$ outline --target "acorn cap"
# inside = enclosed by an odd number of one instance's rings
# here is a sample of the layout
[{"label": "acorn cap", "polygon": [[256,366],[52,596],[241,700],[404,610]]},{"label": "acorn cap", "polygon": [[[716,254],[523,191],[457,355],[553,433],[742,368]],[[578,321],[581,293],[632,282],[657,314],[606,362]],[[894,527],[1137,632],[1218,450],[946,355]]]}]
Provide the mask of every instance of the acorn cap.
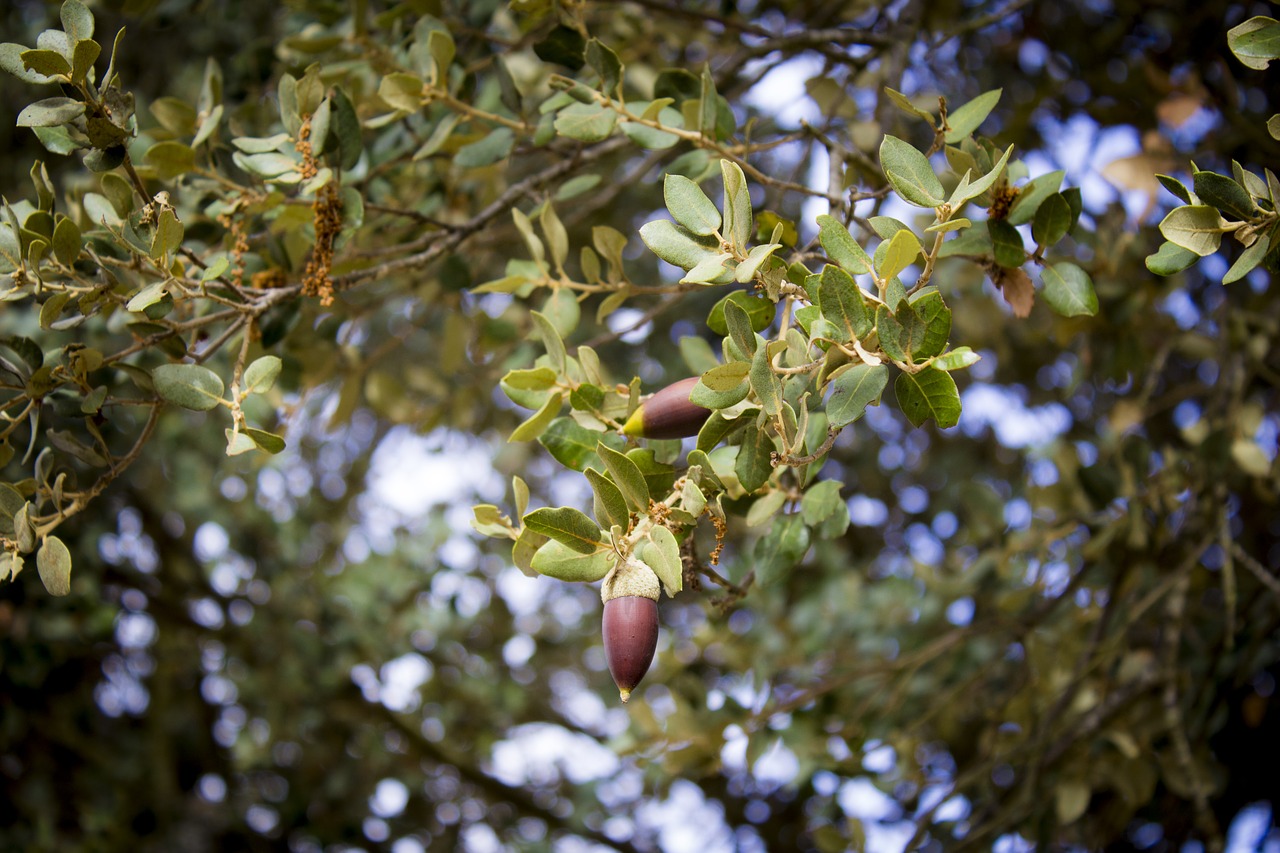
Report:
[{"label": "acorn cap", "polygon": [[656,574],[649,566],[632,557],[628,557],[625,561],[618,564],[604,577],[601,589],[602,602],[607,603],[613,599],[628,596],[647,598],[656,602],[660,596],[660,582]]}]

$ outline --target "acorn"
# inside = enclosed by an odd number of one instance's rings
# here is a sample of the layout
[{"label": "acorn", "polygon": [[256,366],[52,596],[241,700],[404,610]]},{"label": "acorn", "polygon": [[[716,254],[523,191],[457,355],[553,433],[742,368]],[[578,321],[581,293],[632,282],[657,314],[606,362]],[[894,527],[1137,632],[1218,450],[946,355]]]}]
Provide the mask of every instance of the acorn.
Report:
[{"label": "acorn", "polygon": [[603,604],[602,633],[607,665],[619,690],[621,701],[626,704],[631,693],[647,672],[655,653],[659,623],[657,602],[661,587],[656,574],[647,566],[635,560],[629,559],[614,568],[604,579],[601,590]]},{"label": "acorn", "polygon": [[709,417],[712,410],[691,402],[689,396],[700,378],[696,376],[678,381],[652,394],[633,412],[624,425],[623,430],[625,435],[654,439],[676,439],[696,435]]}]

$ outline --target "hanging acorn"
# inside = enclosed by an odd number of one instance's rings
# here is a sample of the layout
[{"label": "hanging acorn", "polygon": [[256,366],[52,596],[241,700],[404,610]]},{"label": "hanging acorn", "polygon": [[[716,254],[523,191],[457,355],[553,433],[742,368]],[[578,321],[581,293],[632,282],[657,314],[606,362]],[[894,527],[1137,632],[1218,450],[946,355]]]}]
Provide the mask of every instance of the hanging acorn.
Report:
[{"label": "hanging acorn", "polygon": [[633,412],[624,425],[623,432],[627,435],[652,439],[674,439],[697,435],[699,431],[710,415],[712,410],[691,402],[689,396],[700,378],[696,376],[678,381],[659,390],[649,397]]},{"label": "hanging acorn", "polygon": [[604,579],[601,591],[603,604],[602,633],[607,665],[619,690],[621,701],[626,704],[631,693],[647,672],[655,653],[659,623],[657,602],[661,591],[657,575],[646,565],[631,558],[616,566]]}]

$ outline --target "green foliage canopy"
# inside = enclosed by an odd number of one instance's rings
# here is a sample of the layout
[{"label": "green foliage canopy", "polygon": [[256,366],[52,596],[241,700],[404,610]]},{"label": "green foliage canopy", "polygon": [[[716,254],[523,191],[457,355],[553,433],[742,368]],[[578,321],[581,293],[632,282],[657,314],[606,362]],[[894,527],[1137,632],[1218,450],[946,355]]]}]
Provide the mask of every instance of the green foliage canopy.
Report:
[{"label": "green foliage canopy", "polygon": [[[1051,68],[1004,85],[1054,15],[1038,8],[766,2],[745,15],[697,3],[295,3],[277,17],[209,22],[254,46],[238,58],[177,50],[204,22],[199,4],[175,3],[171,88],[158,86],[131,31],[160,13],[66,1],[48,28],[0,47],[0,66],[24,86],[13,121],[45,150],[7,184],[0,228],[0,415],[4,743],[11,843],[26,849],[119,846],[136,834],[170,847],[191,836],[230,846],[416,843],[451,850],[480,831],[525,848],[572,836],[628,850],[652,844],[644,803],[680,795],[683,778],[722,810],[724,836],[776,850],[862,847],[867,831],[839,792],[868,776],[923,844],[979,849],[1012,832],[1046,843],[1107,844],[1154,820],[1170,842],[1196,837],[1213,846],[1243,803],[1270,795],[1247,769],[1276,670],[1276,306],[1270,292],[1280,187],[1261,150],[1220,130],[1178,164],[1149,170],[1182,204],[1135,238],[1120,207],[1090,210],[1063,170],[1033,171],[1043,128],[1079,101]],[[662,580],[665,641],[629,715],[603,709],[595,591],[585,588],[630,559]],[[692,441],[648,440],[622,431],[653,390],[696,375],[691,401],[712,411]],[[413,446],[407,431],[425,434],[461,484],[391,483],[437,496],[424,518],[396,517],[385,484]],[[500,761],[545,729],[623,758],[587,779]],[[772,73],[795,73],[797,59],[821,65],[804,83],[823,120],[794,123],[751,103]],[[1225,21],[1214,22],[1244,87],[1274,56],[1274,20]],[[1052,47],[1072,83],[1097,87],[1087,66],[1109,34]],[[1123,8],[1177,45],[1194,22]],[[1059,425],[1020,442],[999,437],[1030,409]],[[1175,83],[1169,56],[1147,70],[1213,107],[1217,93]],[[786,754],[796,766],[779,785],[760,770],[765,755]],[[1126,49],[1112,77],[1137,77],[1143,55]],[[374,795],[388,779],[409,793],[399,810]],[[1099,123],[1118,123],[1102,97],[1087,107]],[[973,56],[988,39],[1015,50]]]}]

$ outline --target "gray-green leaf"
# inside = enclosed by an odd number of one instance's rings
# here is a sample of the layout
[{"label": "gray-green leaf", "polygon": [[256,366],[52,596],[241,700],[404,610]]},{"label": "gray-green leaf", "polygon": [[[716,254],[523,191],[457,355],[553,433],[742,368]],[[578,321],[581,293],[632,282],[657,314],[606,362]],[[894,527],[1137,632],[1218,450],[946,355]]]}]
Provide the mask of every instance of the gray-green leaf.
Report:
[{"label": "gray-green leaf", "polygon": [[30,104],[17,115],[16,125],[22,127],[50,127],[67,123],[83,115],[85,110],[85,103],[66,97],[52,97]]},{"label": "gray-green leaf", "polygon": [[757,337],[745,308],[736,302],[727,302],[724,307],[724,319],[729,335],[744,355],[751,356],[755,354],[757,346]]},{"label": "gray-green leaf", "polygon": [[1026,262],[1027,257],[1022,237],[1016,227],[1006,220],[993,220],[987,222],[988,230],[993,246],[995,262],[1004,268],[1019,268]]},{"label": "gray-green leaf", "polygon": [[955,370],[966,368],[980,360],[979,354],[964,346],[938,356],[933,360],[932,365],[938,369],[949,372]]},{"label": "gray-green leaf", "polygon": [[596,451],[630,508],[638,512],[647,513],[650,496],[648,486],[643,473],[635,462],[625,454],[608,446],[602,442],[597,445]]},{"label": "gray-green leaf", "polygon": [[755,296],[744,290],[739,290],[731,293],[722,299],[713,306],[707,317],[707,327],[720,336],[729,335],[726,317],[727,306],[731,303],[735,303],[745,311],[754,332],[760,332],[771,326],[777,311],[776,305],[767,299]]},{"label": "gray-green leaf", "polygon": [[50,77],[65,75],[70,76],[72,67],[67,57],[57,50],[45,49],[25,50],[21,55],[21,59],[26,69]]},{"label": "gray-green leaf", "polygon": [[754,492],[766,483],[773,471],[772,454],[776,449],[773,439],[766,430],[750,424],[745,431],[735,464],[735,472],[742,487],[748,492]]},{"label": "gray-green leaf", "polygon": [[623,77],[623,66],[617,54],[610,48],[597,39],[593,38],[588,41],[584,52],[586,61],[601,76],[602,91],[611,98],[617,97]]},{"label": "gray-green leaf", "polygon": [[522,442],[536,439],[545,431],[558,414],[564,402],[564,393],[550,393],[540,408],[530,417],[516,427],[508,438],[508,442]]},{"label": "gray-green leaf", "polygon": [[543,544],[534,554],[531,563],[533,569],[543,575],[567,582],[585,582],[589,583],[601,580],[611,569],[616,559],[611,551],[606,549],[593,549],[589,552],[584,553],[570,547],[559,541],[553,539]]},{"label": "gray-green leaf", "polygon": [[1090,277],[1083,269],[1069,262],[1060,262],[1042,271],[1041,278],[1044,285],[1043,295],[1047,303],[1058,313],[1064,316],[1095,315],[1098,309],[1098,300]]},{"label": "gray-green leaf", "polygon": [[806,525],[815,526],[821,523],[836,513],[843,502],[840,496],[841,483],[836,480],[821,480],[805,491],[800,503],[801,517]]},{"label": "gray-green leaf", "polygon": [[933,208],[941,205],[945,198],[944,190],[938,177],[924,155],[908,143],[891,135],[886,135],[880,147],[881,164],[890,183],[899,196],[909,203],[921,207]]},{"label": "gray-green leaf", "polygon": [[220,402],[225,387],[221,378],[209,368],[194,364],[164,364],[151,369],[151,377],[158,394],[167,401],[191,410],[205,411],[215,408]]},{"label": "gray-green leaf", "polygon": [[[193,148],[179,141],[169,140],[152,145],[144,154],[144,162],[154,167],[162,180],[170,180],[195,169],[195,153]],[[294,163],[283,155],[268,155],[273,157],[282,158],[286,165],[279,174],[292,168]]]},{"label": "gray-green leaf", "polygon": [[542,313],[535,311],[530,313],[534,321],[535,328],[545,347],[552,367],[559,376],[566,372],[567,357],[564,343],[556,326]]},{"label": "gray-green leaf", "polygon": [[602,532],[593,520],[579,510],[571,507],[545,507],[533,511],[524,516],[523,522],[526,527],[559,542],[578,553],[589,554],[597,550],[602,540]]},{"label": "gray-green leaf", "polygon": [[668,596],[673,597],[681,591],[683,570],[678,544],[672,532],[664,526],[655,526],[650,531],[648,541],[641,550],[640,559],[651,568],[660,580]]},{"label": "gray-green leaf", "polygon": [[1196,171],[1193,176],[1194,191],[1202,203],[1216,207],[1224,214],[1235,220],[1248,220],[1254,215],[1255,205],[1248,191],[1233,179],[1210,171]]},{"label": "gray-green leaf", "polygon": [[961,405],[957,388],[949,373],[929,367],[914,374],[906,372],[901,373],[895,383],[895,389],[900,407],[914,426],[918,427],[932,417],[940,428],[947,428],[955,425],[959,420]]},{"label": "gray-green leaf", "polygon": [[598,443],[604,442],[611,446],[622,446],[622,440],[615,434],[603,434],[583,426],[569,417],[555,418],[538,439],[556,460],[566,467],[580,472],[590,465],[600,463],[595,450]]},{"label": "gray-green leaf", "polygon": [[878,272],[880,279],[887,281],[897,276],[919,257],[921,253],[921,245],[913,231],[905,229],[895,233],[891,239],[887,241],[887,246]]},{"label": "gray-green leaf", "polygon": [[510,154],[514,144],[514,132],[508,127],[498,127],[482,138],[459,148],[452,161],[457,167],[465,169],[476,168],[492,165],[504,159]]},{"label": "gray-green leaf", "polygon": [[1228,31],[1227,38],[1228,46],[1238,60],[1253,70],[1265,70],[1271,60],[1280,57],[1280,23],[1273,18],[1262,16],[1255,16]]},{"label": "gray-green leaf", "polygon": [[283,175],[297,172],[300,167],[300,161],[282,153],[268,152],[257,154],[243,154],[236,151],[233,155],[234,162],[247,171],[264,178],[277,178]]},{"label": "gray-green leaf", "polygon": [[33,508],[30,502],[24,502],[22,508],[13,516],[14,536],[20,552],[28,553],[36,548],[36,529],[30,518],[30,514]]},{"label": "gray-green leaf", "polygon": [[575,103],[566,107],[558,113],[554,123],[555,131],[561,135],[583,142],[598,142],[610,137],[616,124],[618,114],[613,110],[598,104],[589,104]]},{"label": "gray-green leaf", "polygon": [[[673,147],[680,141],[680,137],[675,134],[635,122],[625,121],[620,123],[620,128],[630,141],[642,148],[653,150],[663,150]],[[679,114],[669,109],[665,109],[660,112],[658,120],[667,126],[679,126]]]},{"label": "gray-green leaf", "polygon": [[1032,179],[1020,188],[1017,198],[1009,210],[1008,222],[1013,225],[1021,225],[1032,221],[1041,203],[1050,196],[1058,192],[1065,174],[1064,170],[1055,170]]},{"label": "gray-green leaf", "polygon": [[287,446],[284,438],[268,431],[245,427],[242,433],[250,439],[257,448],[273,455],[282,452]]},{"label": "gray-green leaf", "polygon": [[852,275],[864,274],[871,271],[872,263],[870,258],[862,247],[839,221],[826,213],[816,217],[819,228],[819,240],[830,259]]},{"label": "gray-green leaf", "polygon": [[830,426],[840,428],[856,421],[864,415],[868,406],[878,402],[888,381],[888,369],[883,365],[858,364],[841,374],[832,384],[832,393],[826,409]]},{"label": "gray-green leaf", "polygon": [[761,586],[768,586],[781,580],[787,571],[803,558],[810,544],[810,531],[798,514],[785,515],[771,525],[767,534],[758,541],[753,550],[752,561]]},{"label": "gray-green leaf", "polygon": [[669,174],[664,179],[664,200],[667,207],[677,222],[691,233],[700,236],[709,236],[715,234],[721,225],[721,216],[714,204],[695,182],[681,175]]},{"label": "gray-green leaf", "polygon": [[948,200],[954,209],[958,209],[959,205],[984,193],[992,186],[1002,173],[1014,149],[1012,144],[1005,151],[998,162],[981,178],[971,183],[967,182],[967,173],[952,194],[951,198]]},{"label": "gray-green leaf", "polygon": [[1222,279],[1222,284],[1230,284],[1242,278],[1258,266],[1270,250],[1272,240],[1270,236],[1264,236],[1259,238],[1239,256],[1235,262]]},{"label": "gray-green leaf", "polygon": [[720,244],[713,238],[697,238],[671,221],[663,219],[651,221],[640,227],[641,240],[660,258],[684,270],[690,270],[703,260],[716,257],[720,252]]},{"label": "gray-green leaf", "polygon": [[65,33],[70,41],[75,42],[92,38],[94,31],[94,19],[92,13],[81,0],[64,0],[60,10],[60,19]]},{"label": "gray-green leaf", "polygon": [[251,438],[242,432],[237,431],[227,428],[224,432],[227,439],[226,455],[232,457],[251,452],[257,447]]},{"label": "gray-green leaf", "polygon": [[37,566],[40,577],[47,591],[54,596],[64,596],[70,593],[70,575],[72,567],[71,554],[66,545],[56,536],[47,537],[37,553]]},{"label": "gray-green leaf", "polygon": [[1051,247],[1064,237],[1072,224],[1073,218],[1070,205],[1065,197],[1060,193],[1055,193],[1043,201],[1032,220],[1032,237],[1039,246]]},{"label": "gray-green leaf", "polygon": [[1198,260],[1200,256],[1195,253],[1172,242],[1164,241],[1158,251],[1145,259],[1145,265],[1154,274],[1166,276],[1174,274],[1188,268]]},{"label": "gray-green leaf", "polygon": [[587,468],[584,473],[594,492],[597,509],[597,519],[601,525],[618,526],[626,530],[629,526],[629,508],[621,491],[615,483],[593,468]]},{"label": "gray-green leaf", "polygon": [[18,43],[0,43],[0,68],[26,83],[39,84],[50,82],[49,77],[27,67],[22,58],[23,54],[30,49]]},{"label": "gray-green leaf", "polygon": [[947,115],[949,128],[944,140],[949,144],[956,144],[975,131],[987,117],[1000,99],[1002,88],[983,93]]},{"label": "gray-green leaf", "polygon": [[745,399],[750,390],[750,385],[747,379],[751,367],[746,361],[735,361],[713,368],[702,375],[690,394],[690,403],[712,409],[722,409],[730,407]]},{"label": "gray-green leaf", "polygon": [[1223,232],[1220,214],[1217,209],[1208,205],[1185,205],[1174,209],[1160,222],[1160,230],[1165,239],[1202,257],[1213,254],[1219,247]]},{"label": "gray-green leaf", "polygon": [[181,245],[185,230],[183,223],[179,220],[173,210],[166,208],[160,213],[152,240],[150,251],[150,256],[154,259],[160,260],[175,252]]},{"label": "gray-green leaf", "polygon": [[265,355],[251,362],[244,370],[243,379],[244,393],[264,393],[270,390],[273,386],[282,369],[282,362],[279,357],[272,355]]},{"label": "gray-green leaf", "polygon": [[840,330],[844,341],[861,338],[869,334],[873,327],[873,320],[860,289],[849,274],[839,267],[828,265],[823,269],[819,286],[818,299],[822,316]]},{"label": "gray-green leaf", "polygon": [[782,398],[782,386],[781,379],[771,366],[769,346],[761,346],[756,349],[749,371],[749,379],[752,389],[760,401],[763,411],[770,417],[776,416],[781,408]]},{"label": "gray-green leaf", "polygon": [[736,163],[722,159],[720,164],[724,183],[724,204],[722,236],[731,243],[736,250],[744,253],[751,233],[753,218],[750,196],[743,171]]},{"label": "gray-green leaf", "polygon": [[778,249],[783,248],[779,242],[755,245],[749,252],[747,257],[736,266],[734,276],[736,281],[744,284],[752,280],[759,270]]},{"label": "gray-green leaf", "polygon": [[57,260],[65,266],[71,266],[79,256],[82,247],[81,232],[73,220],[64,217],[58,220],[53,236],[52,249]]}]

